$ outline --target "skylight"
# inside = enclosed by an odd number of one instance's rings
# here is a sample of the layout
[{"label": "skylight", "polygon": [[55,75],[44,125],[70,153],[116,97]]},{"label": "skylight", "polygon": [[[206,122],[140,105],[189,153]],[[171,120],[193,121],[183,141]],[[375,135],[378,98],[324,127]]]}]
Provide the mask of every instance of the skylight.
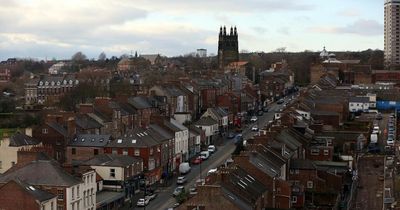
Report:
[{"label": "skylight", "polygon": [[122,139],[118,139],[117,142],[119,144],[123,143],[122,142]]},{"label": "skylight", "polygon": [[82,138],[81,141],[84,142],[85,140],[86,139]]},{"label": "skylight", "polygon": [[136,139],[132,139],[132,144],[135,144],[136,143]]}]

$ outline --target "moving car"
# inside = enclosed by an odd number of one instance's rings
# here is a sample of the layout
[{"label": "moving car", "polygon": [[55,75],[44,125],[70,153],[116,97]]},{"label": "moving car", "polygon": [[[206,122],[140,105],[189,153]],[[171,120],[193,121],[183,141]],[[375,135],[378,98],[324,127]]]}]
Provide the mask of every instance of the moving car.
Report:
[{"label": "moving car", "polygon": [[182,184],[186,183],[187,180],[185,176],[181,176],[177,178],[177,184]]},{"label": "moving car", "polygon": [[148,193],[145,197],[145,199],[148,199],[150,201],[156,198],[157,196],[157,194],[155,193]]},{"label": "moving car", "polygon": [[174,197],[179,195],[181,193],[185,191],[185,188],[182,186],[177,186],[179,187],[175,188],[174,192],[172,194]]},{"label": "moving car", "polygon": [[277,101],[277,104],[283,104],[285,102],[283,101],[285,100],[281,99]]},{"label": "moving car", "polygon": [[149,201],[149,199],[145,198],[140,198],[137,202],[137,206],[144,206],[148,205]]},{"label": "moving car", "polygon": [[253,131],[258,131],[259,129],[257,125],[255,125],[250,129]]},{"label": "moving car", "polygon": [[255,116],[252,116],[250,120],[251,122],[255,122],[259,119]]}]

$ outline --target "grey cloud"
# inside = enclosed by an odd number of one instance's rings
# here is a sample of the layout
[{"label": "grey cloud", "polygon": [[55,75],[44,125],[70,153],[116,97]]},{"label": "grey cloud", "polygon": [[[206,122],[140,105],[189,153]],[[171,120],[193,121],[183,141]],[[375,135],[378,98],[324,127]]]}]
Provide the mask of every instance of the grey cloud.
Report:
[{"label": "grey cloud", "polygon": [[368,20],[360,19],[354,22],[354,23],[339,27],[329,26],[323,26],[311,28],[311,31],[316,32],[325,33],[346,34],[355,34],[363,36],[371,36],[382,35],[383,31],[383,24],[380,23],[374,20]]}]

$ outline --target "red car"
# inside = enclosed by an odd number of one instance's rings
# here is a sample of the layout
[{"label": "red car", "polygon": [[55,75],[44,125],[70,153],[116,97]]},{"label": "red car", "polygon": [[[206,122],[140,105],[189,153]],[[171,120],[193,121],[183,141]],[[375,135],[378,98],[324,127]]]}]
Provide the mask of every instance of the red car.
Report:
[{"label": "red car", "polygon": [[196,157],[196,158],[192,160],[192,164],[200,164],[202,161],[201,157]]}]

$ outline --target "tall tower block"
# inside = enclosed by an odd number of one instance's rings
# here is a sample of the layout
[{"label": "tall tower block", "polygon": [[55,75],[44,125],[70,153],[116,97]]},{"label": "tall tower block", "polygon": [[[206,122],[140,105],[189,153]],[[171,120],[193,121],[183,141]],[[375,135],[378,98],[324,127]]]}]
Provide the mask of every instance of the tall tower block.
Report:
[{"label": "tall tower block", "polygon": [[400,12],[400,0],[385,0],[384,5],[384,64],[386,69],[396,69],[400,70]]}]

